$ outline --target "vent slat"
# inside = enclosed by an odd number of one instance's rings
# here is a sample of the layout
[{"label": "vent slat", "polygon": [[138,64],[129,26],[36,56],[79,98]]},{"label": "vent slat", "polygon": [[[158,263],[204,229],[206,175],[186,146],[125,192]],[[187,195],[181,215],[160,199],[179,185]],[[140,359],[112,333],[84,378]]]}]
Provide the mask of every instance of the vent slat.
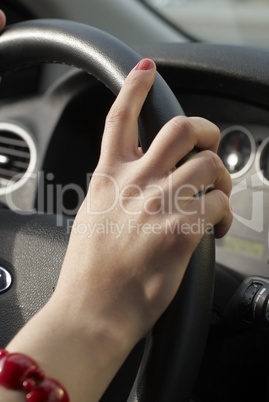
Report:
[{"label": "vent slat", "polygon": [[29,167],[31,156],[29,145],[27,140],[28,133],[21,128],[11,123],[4,123],[0,122],[0,189],[7,187],[20,181]]},{"label": "vent slat", "polygon": [[7,144],[9,145],[16,146],[28,149],[28,145],[23,141],[25,140],[20,139],[16,139],[8,137],[4,137],[0,135],[0,144]]},{"label": "vent slat", "polygon": [[5,178],[11,178],[17,175],[22,175],[23,173],[23,172],[11,170],[4,169],[0,168],[0,176],[1,176]]},{"label": "vent slat", "polygon": [[29,152],[21,151],[16,149],[4,147],[0,147],[0,154],[15,156],[19,157],[30,158],[30,154]]},{"label": "vent slat", "polygon": [[13,162],[13,167],[14,165],[17,169],[18,168],[22,169],[26,171],[29,165],[29,161],[25,162],[19,161],[17,160]]}]

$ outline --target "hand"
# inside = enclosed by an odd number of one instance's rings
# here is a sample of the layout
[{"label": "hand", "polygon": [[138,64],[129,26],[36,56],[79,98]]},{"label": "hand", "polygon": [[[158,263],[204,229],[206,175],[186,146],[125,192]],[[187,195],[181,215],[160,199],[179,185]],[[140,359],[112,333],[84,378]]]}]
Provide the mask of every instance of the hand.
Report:
[{"label": "hand", "polygon": [[[60,288],[69,286],[77,272],[72,273],[72,264],[80,254],[79,270],[86,270],[84,276],[89,277],[88,286],[83,285],[83,296],[86,304],[101,291],[105,294],[96,312],[102,316],[105,310],[110,316],[116,310],[120,320],[131,313],[134,320],[131,332],[137,340],[149,330],[171,301],[180,284],[191,255],[205,231],[215,226],[215,234],[220,237],[227,232],[232,220],[227,197],[231,188],[230,177],[216,154],[219,138],[218,128],[204,119],[179,117],[172,120],[163,128],[145,155],[137,148],[138,134],[137,119],[146,96],[153,82],[155,74],[155,65],[148,61],[148,70],[134,69],[126,80],[125,85],[113,106],[107,118],[100,160],[92,179],[88,194],[77,216],[61,277]],[[181,167],[175,170],[176,163],[186,155],[194,146],[204,150]],[[6,21],[5,14],[0,9],[0,29],[4,28]],[[104,265],[103,253],[111,257]],[[203,195],[197,198],[193,197],[202,191]],[[205,194],[203,191],[210,187],[211,191]],[[200,223],[200,229],[192,232],[192,227],[198,228]]]},{"label": "hand", "polygon": [[[219,141],[219,130],[215,125],[201,118],[176,117],[164,126],[144,155],[138,147],[138,126],[137,121],[141,108],[154,80],[156,69],[152,61],[144,60],[129,74],[121,91],[107,117],[99,163],[92,177],[88,193],[76,217],[62,270],[56,290],[48,304],[24,328],[8,347],[9,351],[19,351],[31,355],[49,375],[59,380],[68,390],[72,402],[97,401],[135,344],[154,324],[172,300],[180,284],[191,256],[205,232],[214,230],[217,237],[223,236],[229,228],[232,218],[228,198],[231,188],[230,176],[216,153]],[[179,168],[174,167],[194,146],[202,150]]]},{"label": "hand", "polygon": [[[172,300],[180,284],[191,255],[205,232],[215,229],[216,236],[223,236],[227,231],[231,222],[231,215],[228,198],[231,188],[230,176],[216,153],[219,141],[219,130],[215,125],[201,118],[176,117],[162,129],[144,156],[138,149],[138,132],[137,121],[141,108],[155,77],[155,64],[148,62],[151,69],[143,70],[134,69],[128,77],[122,90],[107,117],[100,160],[91,181],[88,194],[75,220],[66,260],[62,271],[60,288],[65,292],[73,285],[78,275],[81,279],[80,289],[81,304],[85,306],[95,305],[94,314],[110,323],[110,328],[119,328],[134,345],[150,329]],[[203,150],[182,166],[175,170],[175,164],[195,146]],[[211,190],[205,194],[206,188]]]}]

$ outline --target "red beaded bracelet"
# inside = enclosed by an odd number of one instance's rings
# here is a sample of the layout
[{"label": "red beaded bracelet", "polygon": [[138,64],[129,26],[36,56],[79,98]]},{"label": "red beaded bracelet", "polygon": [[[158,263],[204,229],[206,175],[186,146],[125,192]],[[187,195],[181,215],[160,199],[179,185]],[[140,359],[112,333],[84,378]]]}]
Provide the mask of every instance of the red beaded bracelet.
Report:
[{"label": "red beaded bracelet", "polygon": [[10,390],[23,391],[26,395],[26,402],[69,402],[69,398],[67,393],[60,383],[55,380],[45,376],[45,375],[34,360],[24,354],[16,353],[9,353],[4,349],[0,349],[0,385]]}]

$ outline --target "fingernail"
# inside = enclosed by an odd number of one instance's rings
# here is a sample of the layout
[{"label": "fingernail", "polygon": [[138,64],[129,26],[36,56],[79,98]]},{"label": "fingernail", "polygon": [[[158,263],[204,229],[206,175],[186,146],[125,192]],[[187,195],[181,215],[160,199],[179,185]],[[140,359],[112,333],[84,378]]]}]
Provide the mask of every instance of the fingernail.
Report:
[{"label": "fingernail", "polygon": [[135,70],[149,70],[153,68],[153,62],[149,59],[144,59],[142,60],[136,65]]}]

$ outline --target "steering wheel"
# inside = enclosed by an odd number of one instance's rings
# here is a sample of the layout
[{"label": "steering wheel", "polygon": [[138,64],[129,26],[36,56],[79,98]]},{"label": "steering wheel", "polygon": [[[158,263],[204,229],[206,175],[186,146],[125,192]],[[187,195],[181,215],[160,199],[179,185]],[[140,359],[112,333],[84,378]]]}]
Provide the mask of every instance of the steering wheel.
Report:
[{"label": "steering wheel", "polygon": [[[189,400],[200,365],[206,341],[211,312],[211,303],[213,290],[215,257],[213,237],[207,235],[202,240],[192,257],[179,292],[167,310],[159,320],[147,338],[144,353],[135,382],[128,399],[129,402],[184,402]],[[56,217],[43,215],[20,215],[11,211],[0,211],[0,264],[11,272],[14,281],[9,291],[0,295],[0,347],[4,347],[10,339],[30,317],[44,305],[52,293],[57,281],[68,240],[68,235],[64,228],[55,226]],[[127,74],[142,57],[128,46],[110,35],[95,28],[74,22],[59,20],[34,20],[7,27],[2,34],[0,40],[0,75],[18,68],[36,63],[62,63],[80,68],[98,79],[117,95]],[[170,118],[184,113],[174,95],[158,73],[156,79],[143,108],[140,118],[140,142],[145,152],[159,130]],[[75,296],[70,294],[70,304]]]}]

